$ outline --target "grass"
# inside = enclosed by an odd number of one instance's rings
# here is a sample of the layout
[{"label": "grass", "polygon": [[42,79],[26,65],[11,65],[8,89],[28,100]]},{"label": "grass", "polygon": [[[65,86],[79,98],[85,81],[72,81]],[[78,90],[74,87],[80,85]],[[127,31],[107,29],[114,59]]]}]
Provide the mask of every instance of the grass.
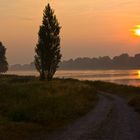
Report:
[{"label": "grass", "polygon": [[50,82],[45,81],[43,82],[39,81],[36,77],[29,76],[1,75],[0,78],[0,140],[26,140],[31,139],[39,135],[48,133],[64,126],[70,123],[80,117],[86,113],[92,108],[94,107],[98,99],[95,88],[87,82],[82,82],[77,80],[69,79],[55,79]]},{"label": "grass", "polygon": [[97,104],[98,98],[96,93],[98,90],[108,92],[113,94],[118,95],[126,99],[129,105],[133,106],[136,111],[140,113],[140,88],[131,86],[119,85],[111,83],[98,81],[93,82],[91,81],[80,81],[72,79],[55,79],[50,82],[45,81],[43,82],[39,81],[38,78],[31,76],[2,75],[1,75],[0,78],[0,140],[29,140],[42,135],[46,135],[49,133],[64,127],[65,126],[74,121],[88,112],[92,108]]},{"label": "grass", "polygon": [[140,114],[140,87],[129,86],[125,85],[120,85],[112,83],[106,82],[97,81],[93,82],[93,84],[96,89],[97,90],[106,92],[118,95],[126,99],[129,105],[133,107],[134,107],[135,111],[139,112]]}]

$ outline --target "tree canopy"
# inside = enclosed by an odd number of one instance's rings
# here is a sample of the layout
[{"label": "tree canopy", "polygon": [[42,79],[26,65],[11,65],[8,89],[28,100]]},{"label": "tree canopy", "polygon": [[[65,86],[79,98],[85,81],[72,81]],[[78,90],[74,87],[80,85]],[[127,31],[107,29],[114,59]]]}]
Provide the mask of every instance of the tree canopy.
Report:
[{"label": "tree canopy", "polygon": [[6,59],[6,55],[5,57],[6,53],[6,49],[3,45],[1,41],[0,43],[0,73],[5,73],[8,69],[8,63]]},{"label": "tree canopy", "polygon": [[42,24],[40,27],[38,35],[38,42],[35,49],[35,54],[36,52],[35,59],[35,65],[37,70],[39,71],[40,75],[40,79],[43,80],[47,78],[47,80],[51,80],[53,77],[58,67],[58,65],[61,59],[60,48],[60,30],[61,28],[55,14],[54,15],[54,11],[50,6],[50,4],[48,4],[45,8],[44,12],[43,13],[43,19]]}]

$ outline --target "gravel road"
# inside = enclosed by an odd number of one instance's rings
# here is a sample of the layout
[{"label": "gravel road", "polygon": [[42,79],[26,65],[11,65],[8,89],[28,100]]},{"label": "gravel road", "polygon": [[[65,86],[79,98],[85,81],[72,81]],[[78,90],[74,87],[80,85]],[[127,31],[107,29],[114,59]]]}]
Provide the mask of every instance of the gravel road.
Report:
[{"label": "gravel road", "polygon": [[68,126],[68,127],[61,131],[53,134],[46,138],[44,137],[37,139],[40,140],[140,140],[140,119],[138,114],[130,107],[127,104],[123,99],[114,95],[107,93],[100,92],[99,94],[100,98],[98,103],[94,109],[90,111],[87,115],[78,120],[74,123]]}]

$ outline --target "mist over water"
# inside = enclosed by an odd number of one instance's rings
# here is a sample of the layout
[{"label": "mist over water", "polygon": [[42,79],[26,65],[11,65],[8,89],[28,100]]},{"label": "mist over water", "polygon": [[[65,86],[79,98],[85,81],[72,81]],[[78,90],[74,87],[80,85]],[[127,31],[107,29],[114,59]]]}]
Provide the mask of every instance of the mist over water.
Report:
[{"label": "mist over water", "polygon": [[[127,85],[140,86],[140,70],[100,70],[84,71],[65,71],[61,70],[56,72],[55,77],[64,78],[72,78],[82,80],[92,80],[92,81],[96,80],[100,80],[104,81],[113,82],[115,83]],[[30,75],[37,76],[39,75],[38,72],[34,71],[9,71],[8,74],[25,75]]]}]

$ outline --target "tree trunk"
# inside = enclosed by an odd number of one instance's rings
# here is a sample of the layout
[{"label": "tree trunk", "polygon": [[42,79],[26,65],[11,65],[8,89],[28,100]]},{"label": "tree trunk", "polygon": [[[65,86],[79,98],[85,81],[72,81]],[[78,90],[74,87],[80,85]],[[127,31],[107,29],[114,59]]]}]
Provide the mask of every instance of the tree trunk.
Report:
[{"label": "tree trunk", "polygon": [[49,67],[47,75],[47,80],[50,81],[51,81],[53,77],[51,73],[51,69]]},{"label": "tree trunk", "polygon": [[40,79],[41,81],[45,80],[45,72],[43,70],[40,74]]}]

